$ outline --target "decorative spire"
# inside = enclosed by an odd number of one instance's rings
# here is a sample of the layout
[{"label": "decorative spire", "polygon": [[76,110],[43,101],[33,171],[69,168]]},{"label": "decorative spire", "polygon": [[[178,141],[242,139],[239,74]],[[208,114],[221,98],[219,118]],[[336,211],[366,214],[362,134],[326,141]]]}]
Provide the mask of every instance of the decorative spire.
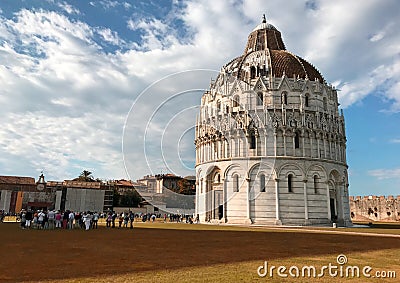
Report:
[{"label": "decorative spire", "polygon": [[263,14],[262,21],[262,23],[266,23],[266,19],[265,14]]}]

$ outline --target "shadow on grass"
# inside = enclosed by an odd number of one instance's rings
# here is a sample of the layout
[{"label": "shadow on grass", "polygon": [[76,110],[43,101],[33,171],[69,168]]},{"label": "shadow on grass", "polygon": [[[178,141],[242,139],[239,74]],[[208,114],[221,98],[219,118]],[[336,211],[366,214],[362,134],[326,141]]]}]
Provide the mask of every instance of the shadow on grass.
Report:
[{"label": "shadow on grass", "polygon": [[325,255],[337,255],[342,253],[363,252],[394,248],[400,249],[400,239],[384,237],[377,238],[354,235],[341,235],[306,233],[300,230],[288,232],[278,231],[237,231],[227,230],[222,227],[218,230],[202,230],[198,226],[196,230],[181,229],[136,228],[132,230],[128,229],[109,229],[102,227],[96,230],[85,231],[81,230],[70,231],[66,230],[50,231],[46,230],[21,230],[17,224],[5,223],[0,225],[0,254],[3,262],[0,266],[0,281],[56,280],[61,279],[120,274],[135,272],[157,270],[174,270],[185,267],[202,266],[233,263],[258,260],[271,260],[295,257],[313,257]]}]

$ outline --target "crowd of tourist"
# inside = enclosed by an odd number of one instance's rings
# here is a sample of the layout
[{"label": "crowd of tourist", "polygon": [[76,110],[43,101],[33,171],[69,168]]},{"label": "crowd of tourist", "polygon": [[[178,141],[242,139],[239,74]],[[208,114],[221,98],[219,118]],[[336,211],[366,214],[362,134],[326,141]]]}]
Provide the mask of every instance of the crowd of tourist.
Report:
[{"label": "crowd of tourist", "polygon": [[[46,211],[40,210],[36,211],[28,210],[22,210],[18,215],[22,229],[51,229],[49,230],[58,229],[83,229],[87,230],[92,229],[97,229],[99,219],[104,218],[106,222],[106,227],[112,228],[116,228],[116,221],[118,218],[119,224],[118,228],[124,227],[128,228],[128,222],[129,224],[129,228],[133,229],[133,223],[136,215],[132,212],[127,212],[118,214],[114,212],[102,213],[88,211],[82,212],[76,212],[68,210],[63,212],[52,210]],[[122,226],[122,221],[125,224]]]},{"label": "crowd of tourist", "polygon": [[[83,212],[76,212],[68,210],[64,211],[48,210],[49,211],[39,210],[28,210],[22,209],[20,213],[16,215],[16,221],[19,221],[22,229],[46,229],[50,230],[57,229],[83,229],[87,230],[92,229],[97,229],[99,220],[102,220],[107,228],[133,228],[133,224],[135,220],[144,222],[148,221],[154,222],[158,219],[163,219],[165,224],[167,222],[188,223],[193,224],[193,219],[190,215],[182,214],[174,214],[134,213],[130,211],[119,213],[112,211],[105,213],[87,211]],[[4,218],[8,214],[1,210],[0,211],[0,221],[3,222]],[[198,218],[196,218],[196,223],[199,223]]]}]

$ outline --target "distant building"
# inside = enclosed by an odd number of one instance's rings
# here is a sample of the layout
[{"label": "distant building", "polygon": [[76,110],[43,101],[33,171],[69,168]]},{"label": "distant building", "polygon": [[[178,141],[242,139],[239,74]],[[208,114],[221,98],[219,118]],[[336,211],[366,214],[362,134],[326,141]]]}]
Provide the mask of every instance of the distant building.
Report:
[{"label": "distant building", "polygon": [[63,211],[65,210],[78,211],[99,211],[99,212],[112,210],[113,206],[113,184],[110,183],[75,181],[66,180],[62,182],[51,181],[46,183],[48,187],[56,191],[55,205],[55,209]]},{"label": "distant building", "polygon": [[158,185],[157,184],[157,179],[155,176],[149,175],[147,175],[142,178],[137,180],[137,184],[138,183],[145,185],[139,188],[141,192],[145,192],[153,194],[156,193],[160,193],[163,191],[159,191],[160,189]]},{"label": "distant building", "polygon": [[137,183],[145,185],[146,186],[138,188],[138,190],[151,194],[163,194],[165,188],[173,192],[179,193],[180,189],[187,192],[191,192],[187,194],[195,194],[195,185],[196,183],[195,176],[189,176],[183,177],[172,174],[159,174],[155,175],[147,175],[142,178],[137,180]]},{"label": "distant building", "polygon": [[384,196],[363,196],[365,197],[358,196],[354,197],[350,195],[350,208],[352,221],[354,222],[361,221],[359,222],[371,221],[392,222],[396,222],[400,221],[400,196],[395,197],[391,196],[386,197]]},{"label": "distant building", "polygon": [[[191,176],[183,177],[172,174],[158,174],[154,176],[150,175],[145,176],[142,178],[137,180],[137,183],[143,185],[135,187],[135,188],[145,200],[142,204],[146,206],[148,211],[156,213],[170,213],[187,214],[192,215],[194,211],[195,177]],[[179,193],[182,192],[188,193],[186,195]]]},{"label": "distant building", "polygon": [[34,210],[41,209],[47,210],[48,209],[54,208],[55,193],[52,189],[47,187],[45,183],[43,173],[39,178],[37,183],[33,177],[7,176],[0,176],[0,210],[11,213],[17,213],[21,211],[21,209],[30,209]]}]

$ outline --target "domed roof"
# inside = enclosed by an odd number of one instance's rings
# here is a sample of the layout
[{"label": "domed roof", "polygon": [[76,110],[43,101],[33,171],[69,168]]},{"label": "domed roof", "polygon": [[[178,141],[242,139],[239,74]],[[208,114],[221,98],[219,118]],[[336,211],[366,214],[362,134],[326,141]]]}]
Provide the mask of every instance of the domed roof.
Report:
[{"label": "domed roof", "polygon": [[271,49],[286,50],[285,46],[282,39],[281,34],[274,26],[266,22],[265,14],[261,23],[249,34],[247,43],[246,47],[244,51],[245,54],[251,52],[260,50]]},{"label": "domed roof", "polygon": [[266,22],[266,19],[264,14],[263,17],[262,21],[259,25],[254,28],[252,32],[257,31],[255,30],[271,29],[278,31],[277,30],[272,24]]},{"label": "domed roof", "polygon": [[304,79],[307,77],[309,80],[313,80],[317,79],[321,82],[325,81],[322,76],[316,68],[304,59],[285,50],[270,50],[271,63],[272,65],[271,67],[273,75],[276,77],[280,77],[284,74],[290,77],[295,76]]},{"label": "domed roof", "polygon": [[249,35],[245,50],[243,55],[234,59],[224,67],[227,71],[243,80],[249,75],[248,72],[251,66],[268,71],[263,72],[264,75],[268,74],[276,77],[280,77],[284,74],[289,77],[298,77],[304,79],[314,80],[318,79],[320,82],[324,82],[324,78],[316,68],[304,59],[286,50],[281,34],[275,27],[267,22],[264,15],[263,20]]}]

